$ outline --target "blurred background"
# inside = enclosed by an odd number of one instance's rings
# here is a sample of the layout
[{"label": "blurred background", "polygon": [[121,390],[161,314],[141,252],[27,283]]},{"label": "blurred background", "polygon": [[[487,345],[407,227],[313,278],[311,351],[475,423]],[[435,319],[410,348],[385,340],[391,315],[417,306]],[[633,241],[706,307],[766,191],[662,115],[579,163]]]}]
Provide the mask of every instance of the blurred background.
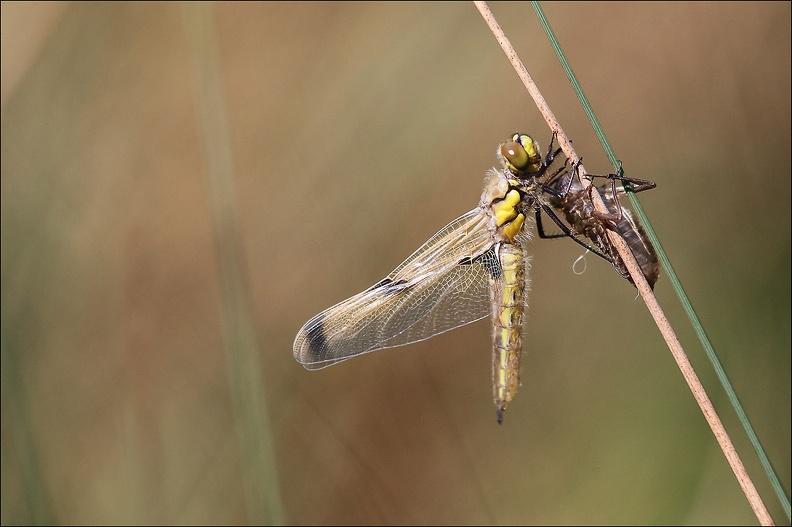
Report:
[{"label": "blurred background", "polygon": [[[567,240],[532,241],[532,281],[520,391],[498,427],[491,392],[489,322],[482,321],[412,346],[373,353],[320,372],[308,372],[293,360],[291,346],[297,331],[312,315],[380,280],[442,226],[478,204],[485,171],[496,164],[495,148],[514,131],[530,132],[545,145],[551,134],[477,11],[471,3],[230,3],[181,5],[166,3],[2,3],[2,523],[577,524],[754,524],[755,518],[660,336],[633,287],[604,262],[590,256],[583,276],[571,270],[582,249]],[[542,5],[628,175],[656,181],[657,188],[640,196],[784,485],[790,490],[790,3],[564,3]],[[491,6],[591,173],[608,173],[610,167],[528,2]],[[776,522],[788,523],[662,271],[655,290]]]}]

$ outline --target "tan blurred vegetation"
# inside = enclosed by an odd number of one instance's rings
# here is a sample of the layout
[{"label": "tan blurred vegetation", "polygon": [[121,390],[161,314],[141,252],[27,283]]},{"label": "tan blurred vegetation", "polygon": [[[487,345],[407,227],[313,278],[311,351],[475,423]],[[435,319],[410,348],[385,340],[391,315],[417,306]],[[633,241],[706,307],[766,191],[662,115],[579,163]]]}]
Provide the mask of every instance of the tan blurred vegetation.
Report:
[{"label": "tan blurred vegetation", "polygon": [[[491,399],[489,326],[483,321],[416,345],[372,354],[317,373],[308,373],[292,359],[291,340],[308,317],[378,281],[440,227],[475,205],[498,143],[518,129],[547,141],[548,130],[471,3],[223,3],[212,6],[222,82],[226,129],[208,143],[183,7],[167,3],[2,4],[2,523],[132,523],[451,524],[742,524],[756,521],[636,291],[605,263],[591,258],[582,277],[570,270],[581,250],[572,242],[535,240],[521,392],[498,427]],[[656,190],[640,195],[787,490],[790,484],[790,3],[589,3],[547,3],[543,7],[628,174],[658,182]],[[610,170],[529,4],[495,4],[491,6],[592,173]],[[777,523],[786,520],[662,273],[656,290]],[[233,172],[224,182],[236,195],[229,217],[218,218],[210,179],[212,151],[229,143]],[[222,232],[217,221],[235,227],[241,281],[229,290]],[[228,336],[248,327],[257,342],[233,346]],[[227,305],[231,293],[249,327]]]}]

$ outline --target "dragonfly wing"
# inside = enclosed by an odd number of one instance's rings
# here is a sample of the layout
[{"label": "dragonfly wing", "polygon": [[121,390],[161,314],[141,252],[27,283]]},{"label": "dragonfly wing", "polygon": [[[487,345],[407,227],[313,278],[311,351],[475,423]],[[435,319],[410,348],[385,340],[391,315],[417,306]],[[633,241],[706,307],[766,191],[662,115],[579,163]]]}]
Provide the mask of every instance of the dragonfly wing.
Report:
[{"label": "dragonfly wing", "polygon": [[382,281],[363,292],[328,309],[309,320],[299,332],[294,343],[294,357],[309,370],[320,369],[370,351],[413,343],[483,318],[491,312],[489,293],[489,277],[500,277],[500,269],[492,238],[487,229],[487,217],[478,209],[474,209],[449,224],[431,238]]}]

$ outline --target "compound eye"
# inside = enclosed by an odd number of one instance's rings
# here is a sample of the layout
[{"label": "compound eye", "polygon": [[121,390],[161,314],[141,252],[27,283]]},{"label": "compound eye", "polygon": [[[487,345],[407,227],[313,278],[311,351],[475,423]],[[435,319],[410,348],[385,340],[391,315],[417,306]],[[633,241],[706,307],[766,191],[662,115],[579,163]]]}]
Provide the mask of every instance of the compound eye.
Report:
[{"label": "compound eye", "polygon": [[524,147],[520,144],[514,141],[505,142],[501,147],[501,153],[503,157],[511,167],[517,170],[524,170],[529,162],[529,156]]}]

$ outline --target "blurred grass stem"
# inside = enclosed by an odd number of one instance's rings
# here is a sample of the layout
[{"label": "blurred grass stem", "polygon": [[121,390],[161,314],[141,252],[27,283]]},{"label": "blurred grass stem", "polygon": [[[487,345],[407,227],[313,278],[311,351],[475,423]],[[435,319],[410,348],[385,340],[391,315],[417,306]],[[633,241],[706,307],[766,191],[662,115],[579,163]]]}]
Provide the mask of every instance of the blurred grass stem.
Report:
[{"label": "blurred grass stem", "polygon": [[267,414],[263,373],[259,357],[259,349],[253,325],[242,248],[238,229],[237,198],[222,72],[211,4],[200,2],[183,3],[184,19],[193,63],[196,94],[196,108],[203,134],[208,194],[211,209],[221,306],[222,326],[240,457],[248,519],[251,524],[282,524],[282,511],[274,455],[273,441]]}]

